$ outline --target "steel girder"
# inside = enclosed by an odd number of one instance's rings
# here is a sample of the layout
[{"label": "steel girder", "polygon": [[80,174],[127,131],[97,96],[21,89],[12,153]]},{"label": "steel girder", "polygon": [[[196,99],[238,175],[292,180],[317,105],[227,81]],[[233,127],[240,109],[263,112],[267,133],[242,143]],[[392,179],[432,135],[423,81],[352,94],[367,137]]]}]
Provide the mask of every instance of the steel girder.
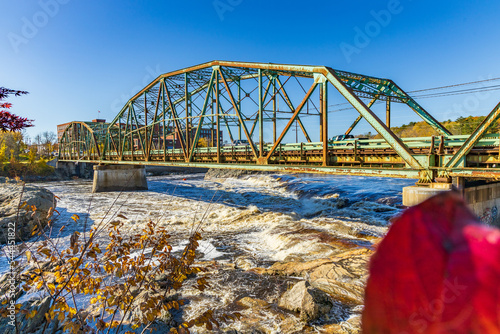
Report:
[{"label": "steel girder", "polygon": [[448,162],[445,166],[447,168],[455,168],[460,166],[465,167],[465,157],[482,137],[486,134],[486,132],[500,117],[500,102],[488,115],[483,121],[468,138],[452,158]]},{"label": "steel girder", "polygon": [[81,122],[71,122],[64,131],[59,144],[59,159],[64,160],[97,160],[101,159],[101,152],[104,146],[104,139],[106,135],[108,124],[103,123]]},{"label": "steel girder", "polygon": [[[273,152],[263,152],[263,124],[265,120],[264,109],[272,101],[274,106],[278,94],[283,97],[293,114],[291,120],[274,144],[279,144],[293,122],[297,121],[309,142],[308,134],[299,116],[300,110],[309,100],[310,95],[302,101],[300,108],[295,109],[282,82],[280,77],[290,77],[313,78],[322,74],[332,84],[342,83],[341,87],[335,87],[351,102],[355,102],[354,106],[364,118],[370,118],[369,122],[398,152],[411,168],[422,168],[388,128],[384,128],[379,120],[360,99],[367,96],[390,99],[399,102],[407,102],[409,97],[400,91],[391,90],[391,81],[339,71],[320,66],[304,66],[214,61],[208,63],[169,73],[160,76],[134,96],[111,123],[117,127],[118,131],[108,135],[105,153],[114,149],[123,160],[123,152],[133,150],[132,159],[137,155],[147,160],[154,145],[152,138],[153,133],[176,133],[185,155],[185,161],[191,161],[198,138],[192,134],[193,125],[203,125],[211,91],[217,91],[215,101],[221,96],[232,104],[230,110],[210,109],[216,121],[209,122],[211,126],[234,121],[235,117],[240,128],[246,128],[246,120],[251,120],[254,124],[251,129],[259,128],[258,150],[252,145],[253,141],[251,137],[253,131],[245,131],[245,135],[260,163],[266,163]],[[247,91],[237,102],[232,96],[241,94],[241,82],[252,79],[257,81],[258,90],[256,118],[245,115],[238,107],[243,99],[251,97]],[[206,93],[204,103],[201,108],[192,102],[193,97]],[[219,91],[209,83],[213,74],[217,73],[216,87],[225,82]],[[234,94],[228,85],[238,82],[238,93]],[[157,132],[160,126],[162,131]]]},{"label": "steel girder", "polygon": [[[441,124],[435,119],[422,107],[396,84],[391,80],[372,77],[336,70],[330,70],[335,73],[337,77],[350,87],[356,96],[361,97],[373,98],[375,103],[376,100],[386,100],[389,106],[391,102],[399,102],[407,105],[413,110],[427,123],[436,131],[443,135],[451,135],[451,133]],[[356,120],[349,130],[351,130],[357,124]]]},{"label": "steel girder", "polygon": [[[92,154],[98,153],[100,162],[123,163],[158,163],[201,164],[224,163],[224,158],[221,154],[222,144],[221,127],[225,127],[232,141],[235,126],[238,130],[238,138],[247,140],[250,155],[246,155],[245,163],[257,166],[277,164],[281,163],[281,146],[285,137],[295,123],[301,130],[307,142],[312,143],[306,125],[301,119],[301,115],[309,116],[309,104],[315,105],[313,114],[318,116],[320,123],[319,129],[311,129],[320,133],[322,157],[320,166],[327,167],[331,162],[331,154],[328,142],[328,86],[332,85],[360,114],[347,133],[364,117],[404,162],[406,169],[419,172],[421,181],[430,183],[436,168],[414,154],[408,146],[390,130],[390,102],[405,103],[440,134],[448,137],[451,133],[437,121],[391,80],[372,77],[333,69],[323,66],[311,66],[222,61],[213,61],[161,75],[132,97],[108,126],[104,133],[96,134],[91,125],[78,127],[92,135],[95,148]],[[68,158],[75,158],[76,143],[83,141],[65,134],[61,153],[72,151]],[[382,122],[370,108],[378,100],[386,101],[386,123]],[[448,167],[456,168],[456,162],[465,156],[481,136],[481,132],[474,136],[466,146]],[[294,103],[292,97],[298,97],[297,91],[290,93],[289,87],[296,80],[305,93]],[[264,140],[266,122],[272,122],[273,141],[269,144]],[[208,146],[208,152],[216,152],[212,158],[203,155],[200,146]],[[287,120],[286,126],[279,131],[278,120]],[[310,79],[309,89],[303,87],[299,79],[303,82]],[[257,128],[258,138],[254,139],[254,132]]]}]

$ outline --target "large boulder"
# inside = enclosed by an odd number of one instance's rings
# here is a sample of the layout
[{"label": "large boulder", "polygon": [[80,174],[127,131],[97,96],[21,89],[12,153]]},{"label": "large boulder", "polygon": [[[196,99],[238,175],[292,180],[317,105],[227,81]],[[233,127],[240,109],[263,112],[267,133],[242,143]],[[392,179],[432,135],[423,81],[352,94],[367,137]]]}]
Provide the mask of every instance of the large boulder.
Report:
[{"label": "large boulder", "polygon": [[321,290],[329,294],[337,300],[349,305],[362,305],[364,297],[364,288],[368,274],[367,266],[373,251],[368,249],[357,249],[338,254],[330,258],[318,259],[305,262],[296,261],[286,262],[278,262],[267,269],[262,269],[256,268],[251,270],[259,273],[271,275],[298,276],[306,278],[312,286]]},{"label": "large boulder", "polygon": [[314,320],[325,314],[329,313],[333,306],[333,303],[328,294],[318,289],[313,287],[305,280],[294,285],[293,288],[284,293],[279,300],[278,306],[291,311],[300,312],[300,320],[307,321]]},{"label": "large boulder", "polygon": [[[32,232],[35,226],[41,225],[42,228],[46,226],[50,217],[48,217],[50,208],[55,208],[56,201],[53,193],[46,189],[32,185],[24,185],[23,183],[3,178],[0,182],[0,244],[7,244],[15,229],[15,241],[26,240],[31,237]],[[36,213],[26,208],[36,207]],[[27,206],[19,208],[25,201]]]},{"label": "large boulder", "polygon": [[[21,304],[21,310],[16,312],[12,317],[0,317],[0,330],[5,334],[27,333],[37,334],[48,333],[59,334],[63,334],[63,328],[59,324],[59,322],[56,318],[47,324],[47,321],[45,315],[49,310],[51,305],[51,297],[48,296],[41,299],[30,300]],[[27,313],[31,313],[32,311],[36,311],[34,317],[30,318],[27,317]],[[14,326],[14,315],[16,318],[18,329]]]}]

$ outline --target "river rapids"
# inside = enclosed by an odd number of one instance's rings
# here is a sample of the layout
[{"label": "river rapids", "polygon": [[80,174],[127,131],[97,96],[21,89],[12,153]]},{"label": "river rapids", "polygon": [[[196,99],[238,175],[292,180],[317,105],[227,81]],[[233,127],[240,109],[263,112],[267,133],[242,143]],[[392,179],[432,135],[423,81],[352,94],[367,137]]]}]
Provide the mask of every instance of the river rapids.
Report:
[{"label": "river rapids", "polygon": [[[58,243],[68,244],[71,234],[102,220],[121,214],[127,218],[122,220],[128,233],[138,233],[150,219],[168,227],[172,234],[171,243],[174,249],[181,250],[194,226],[201,222],[202,240],[198,249],[200,262],[212,262],[217,269],[212,271],[209,277],[210,287],[202,292],[188,287],[182,291],[182,297],[190,301],[174,316],[178,321],[187,320],[210,308],[219,312],[239,312],[244,316],[240,321],[221,324],[220,333],[263,333],[338,332],[341,327],[348,332],[357,332],[356,324],[349,324],[349,319],[359,315],[362,306],[350,301],[346,293],[336,299],[336,289],[324,288],[336,303],[330,313],[307,323],[300,322],[297,313],[284,310],[277,306],[279,297],[297,282],[314,278],[314,271],[294,272],[295,264],[309,264],[332,259],[348,251],[373,250],[373,244],[386,233],[391,219],[401,211],[402,188],[414,184],[414,180],[366,177],[295,174],[264,174],[244,175],[237,178],[206,179],[204,173],[148,177],[149,191],[125,192],[91,193],[92,182],[87,180],[58,181],[39,184],[58,196],[58,210],[60,214],[55,223],[54,231],[66,224],[65,232],[58,237]],[[0,270],[3,274],[9,266],[4,256],[0,260]],[[195,327],[191,332],[198,333],[210,332],[203,328]],[[285,266],[291,264],[290,268],[273,271],[277,264]],[[75,213],[81,218],[76,224],[71,218]],[[78,302],[85,305],[86,299]]]}]

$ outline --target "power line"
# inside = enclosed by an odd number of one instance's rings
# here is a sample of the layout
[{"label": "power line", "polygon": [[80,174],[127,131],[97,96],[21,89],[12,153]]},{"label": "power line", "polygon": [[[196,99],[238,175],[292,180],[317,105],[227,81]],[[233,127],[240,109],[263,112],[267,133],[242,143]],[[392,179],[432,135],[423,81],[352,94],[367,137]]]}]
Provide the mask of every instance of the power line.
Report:
[{"label": "power line", "polygon": [[[421,99],[428,98],[437,98],[458,95],[470,94],[475,93],[483,92],[500,90],[500,85],[490,85],[492,86],[476,87],[466,89],[456,90],[441,92],[432,93],[412,96],[412,98],[417,98]],[[500,80],[500,76],[499,78],[494,78],[463,83],[425,89],[410,91],[408,93],[424,92],[429,91],[462,86],[494,81]],[[329,111],[335,112],[347,110],[352,109],[352,107],[347,107]],[[333,105],[329,105],[329,107],[335,107],[343,105],[349,105],[349,102],[346,102]],[[377,104],[382,102],[380,100],[374,103]]]},{"label": "power line", "polygon": [[494,81],[500,80],[500,77],[496,77],[498,78],[494,78],[488,79],[475,81],[463,83],[456,84],[444,86],[437,87],[425,89],[410,91],[407,93],[414,93],[433,90],[438,90],[442,89],[455,87],[468,85],[481,83],[485,82]]},{"label": "power line", "polygon": [[489,86],[485,87],[475,88],[460,90],[451,91],[447,92],[442,92],[426,94],[414,96],[414,97],[419,98],[440,97],[446,96],[457,95],[467,94],[480,92],[489,91],[499,90],[500,89],[500,85],[492,85],[494,86]]}]

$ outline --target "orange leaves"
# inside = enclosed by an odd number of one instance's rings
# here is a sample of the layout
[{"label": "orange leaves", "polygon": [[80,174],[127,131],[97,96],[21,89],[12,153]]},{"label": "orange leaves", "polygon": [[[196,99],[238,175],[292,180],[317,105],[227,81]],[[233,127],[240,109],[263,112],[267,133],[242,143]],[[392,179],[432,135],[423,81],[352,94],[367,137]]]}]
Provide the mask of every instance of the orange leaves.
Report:
[{"label": "orange leaves", "polygon": [[73,255],[75,255],[78,251],[78,241],[80,234],[78,231],[74,231],[70,238],[70,248],[74,249],[73,250]]},{"label": "orange leaves", "polygon": [[[22,290],[42,289],[53,298],[50,310],[45,316],[48,321],[58,319],[63,329],[70,333],[77,333],[83,325],[91,324],[98,331],[104,332],[111,328],[119,328],[122,318],[137,328],[148,325],[166,316],[170,311],[181,310],[185,304],[185,300],[170,300],[166,297],[182,287],[188,278],[196,279],[194,287],[202,291],[209,286],[208,277],[195,277],[198,273],[206,271],[204,267],[194,266],[201,236],[197,231],[190,236],[181,256],[172,253],[172,247],[167,229],[149,221],[143,230],[138,234],[120,233],[124,224],[117,220],[108,223],[107,230],[97,226],[84,235],[73,231],[66,249],[57,249],[56,244],[47,239],[41,242],[37,248],[28,250],[26,254],[28,262],[37,264],[23,277]],[[188,334],[190,326],[203,325],[210,330],[218,327],[221,320],[215,317],[212,310],[208,310],[201,317],[181,324],[175,331]],[[83,316],[67,303],[65,297],[78,298],[78,295],[87,295],[96,312]],[[109,242],[103,250],[95,241],[99,238],[106,237],[105,233],[109,233]],[[237,315],[223,315],[222,321],[237,319]],[[78,224],[80,217],[73,213],[71,220]],[[57,211],[53,209],[48,211],[48,217]],[[116,218],[127,219],[125,215],[119,214]],[[36,207],[29,207],[24,203],[27,209],[36,211]],[[63,233],[66,224],[58,231]],[[132,308],[141,312],[131,312]],[[44,233],[41,238],[48,238]]]},{"label": "orange leaves", "polygon": [[204,291],[209,285],[206,278],[205,277],[201,277],[197,279],[197,289],[201,291]]},{"label": "orange leaves", "polygon": [[32,255],[31,251],[27,250],[25,253],[26,257],[27,257],[27,261],[30,262],[32,257]]},{"label": "orange leaves", "polygon": [[54,213],[55,211],[58,215],[59,213],[59,211],[52,207],[50,207],[47,213],[46,217],[47,219],[51,217],[52,217],[52,216]]},{"label": "orange leaves", "polygon": [[33,309],[33,310],[29,312],[26,316],[28,319],[32,318],[37,314],[37,310],[35,309]]}]

